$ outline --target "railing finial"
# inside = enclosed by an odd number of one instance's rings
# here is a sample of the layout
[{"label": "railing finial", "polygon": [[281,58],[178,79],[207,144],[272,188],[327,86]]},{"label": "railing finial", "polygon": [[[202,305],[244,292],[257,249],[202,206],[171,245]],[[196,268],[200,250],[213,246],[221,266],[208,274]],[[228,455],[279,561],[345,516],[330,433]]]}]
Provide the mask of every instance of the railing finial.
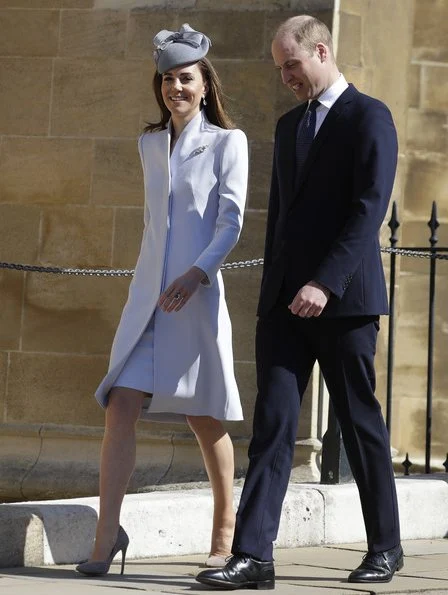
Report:
[{"label": "railing finial", "polygon": [[436,236],[436,231],[440,224],[437,218],[437,205],[435,200],[432,204],[431,215],[429,222],[428,220],[428,225],[431,231],[431,236],[429,239],[431,246],[435,246],[438,241],[437,234]]},{"label": "railing finial", "polygon": [[389,239],[390,241],[391,247],[394,247],[398,241],[397,230],[400,226],[400,223],[398,219],[397,210],[397,205],[395,199],[392,204],[392,210],[390,219],[388,225],[391,230],[391,235]]}]

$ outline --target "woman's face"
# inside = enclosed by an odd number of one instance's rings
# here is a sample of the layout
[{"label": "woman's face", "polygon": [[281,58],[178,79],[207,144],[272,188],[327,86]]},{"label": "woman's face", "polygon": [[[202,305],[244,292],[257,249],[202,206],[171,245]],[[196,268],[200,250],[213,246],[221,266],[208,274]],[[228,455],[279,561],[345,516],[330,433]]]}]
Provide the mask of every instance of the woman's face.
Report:
[{"label": "woman's face", "polygon": [[188,121],[192,119],[200,110],[200,105],[202,97],[207,93],[207,85],[203,78],[200,66],[196,63],[190,65],[186,65],[171,69],[162,75],[161,93],[166,107],[170,111],[173,118]]}]

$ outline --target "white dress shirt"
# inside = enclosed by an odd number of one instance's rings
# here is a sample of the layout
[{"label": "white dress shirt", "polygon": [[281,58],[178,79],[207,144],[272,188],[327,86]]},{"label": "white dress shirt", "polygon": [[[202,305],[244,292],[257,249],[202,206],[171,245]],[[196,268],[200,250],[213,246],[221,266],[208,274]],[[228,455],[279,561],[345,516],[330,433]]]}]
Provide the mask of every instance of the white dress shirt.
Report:
[{"label": "white dress shirt", "polygon": [[323,93],[317,98],[320,104],[316,109],[316,118],[315,137],[319,130],[327,114],[336,101],[344,91],[348,88],[348,84],[343,74],[340,74],[337,80]]}]

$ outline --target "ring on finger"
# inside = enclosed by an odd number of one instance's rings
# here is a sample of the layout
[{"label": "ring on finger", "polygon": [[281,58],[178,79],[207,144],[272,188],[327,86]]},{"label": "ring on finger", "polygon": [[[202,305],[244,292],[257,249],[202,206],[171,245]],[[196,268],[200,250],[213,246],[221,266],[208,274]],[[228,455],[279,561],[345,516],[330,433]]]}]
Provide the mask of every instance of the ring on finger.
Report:
[{"label": "ring on finger", "polygon": [[182,296],[180,292],[177,292],[174,296],[174,300],[178,301],[178,300],[182,299]]}]

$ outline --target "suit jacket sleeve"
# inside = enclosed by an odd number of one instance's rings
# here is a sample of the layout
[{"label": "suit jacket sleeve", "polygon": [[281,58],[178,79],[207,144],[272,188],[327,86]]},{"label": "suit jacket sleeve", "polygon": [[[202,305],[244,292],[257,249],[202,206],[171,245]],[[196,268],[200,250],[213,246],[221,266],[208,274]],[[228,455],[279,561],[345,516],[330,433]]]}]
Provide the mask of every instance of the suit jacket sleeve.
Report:
[{"label": "suit jacket sleeve", "polygon": [[396,132],[390,111],[382,102],[374,102],[365,110],[357,129],[354,150],[353,192],[349,215],[345,225],[332,245],[328,254],[319,266],[313,279],[325,286],[340,299],[342,297],[353,275],[359,266],[367,248],[371,247],[372,242],[378,241],[378,233],[386,213],[393,185],[396,170],[398,149]]},{"label": "suit jacket sleeve", "polygon": [[232,130],[226,135],[221,152],[220,161],[220,169],[218,185],[218,215],[213,239],[199,257],[194,264],[206,273],[207,278],[203,284],[208,285],[212,284],[225,258],[237,242],[241,231],[247,191],[248,167],[248,149],[246,135],[240,130]]}]

